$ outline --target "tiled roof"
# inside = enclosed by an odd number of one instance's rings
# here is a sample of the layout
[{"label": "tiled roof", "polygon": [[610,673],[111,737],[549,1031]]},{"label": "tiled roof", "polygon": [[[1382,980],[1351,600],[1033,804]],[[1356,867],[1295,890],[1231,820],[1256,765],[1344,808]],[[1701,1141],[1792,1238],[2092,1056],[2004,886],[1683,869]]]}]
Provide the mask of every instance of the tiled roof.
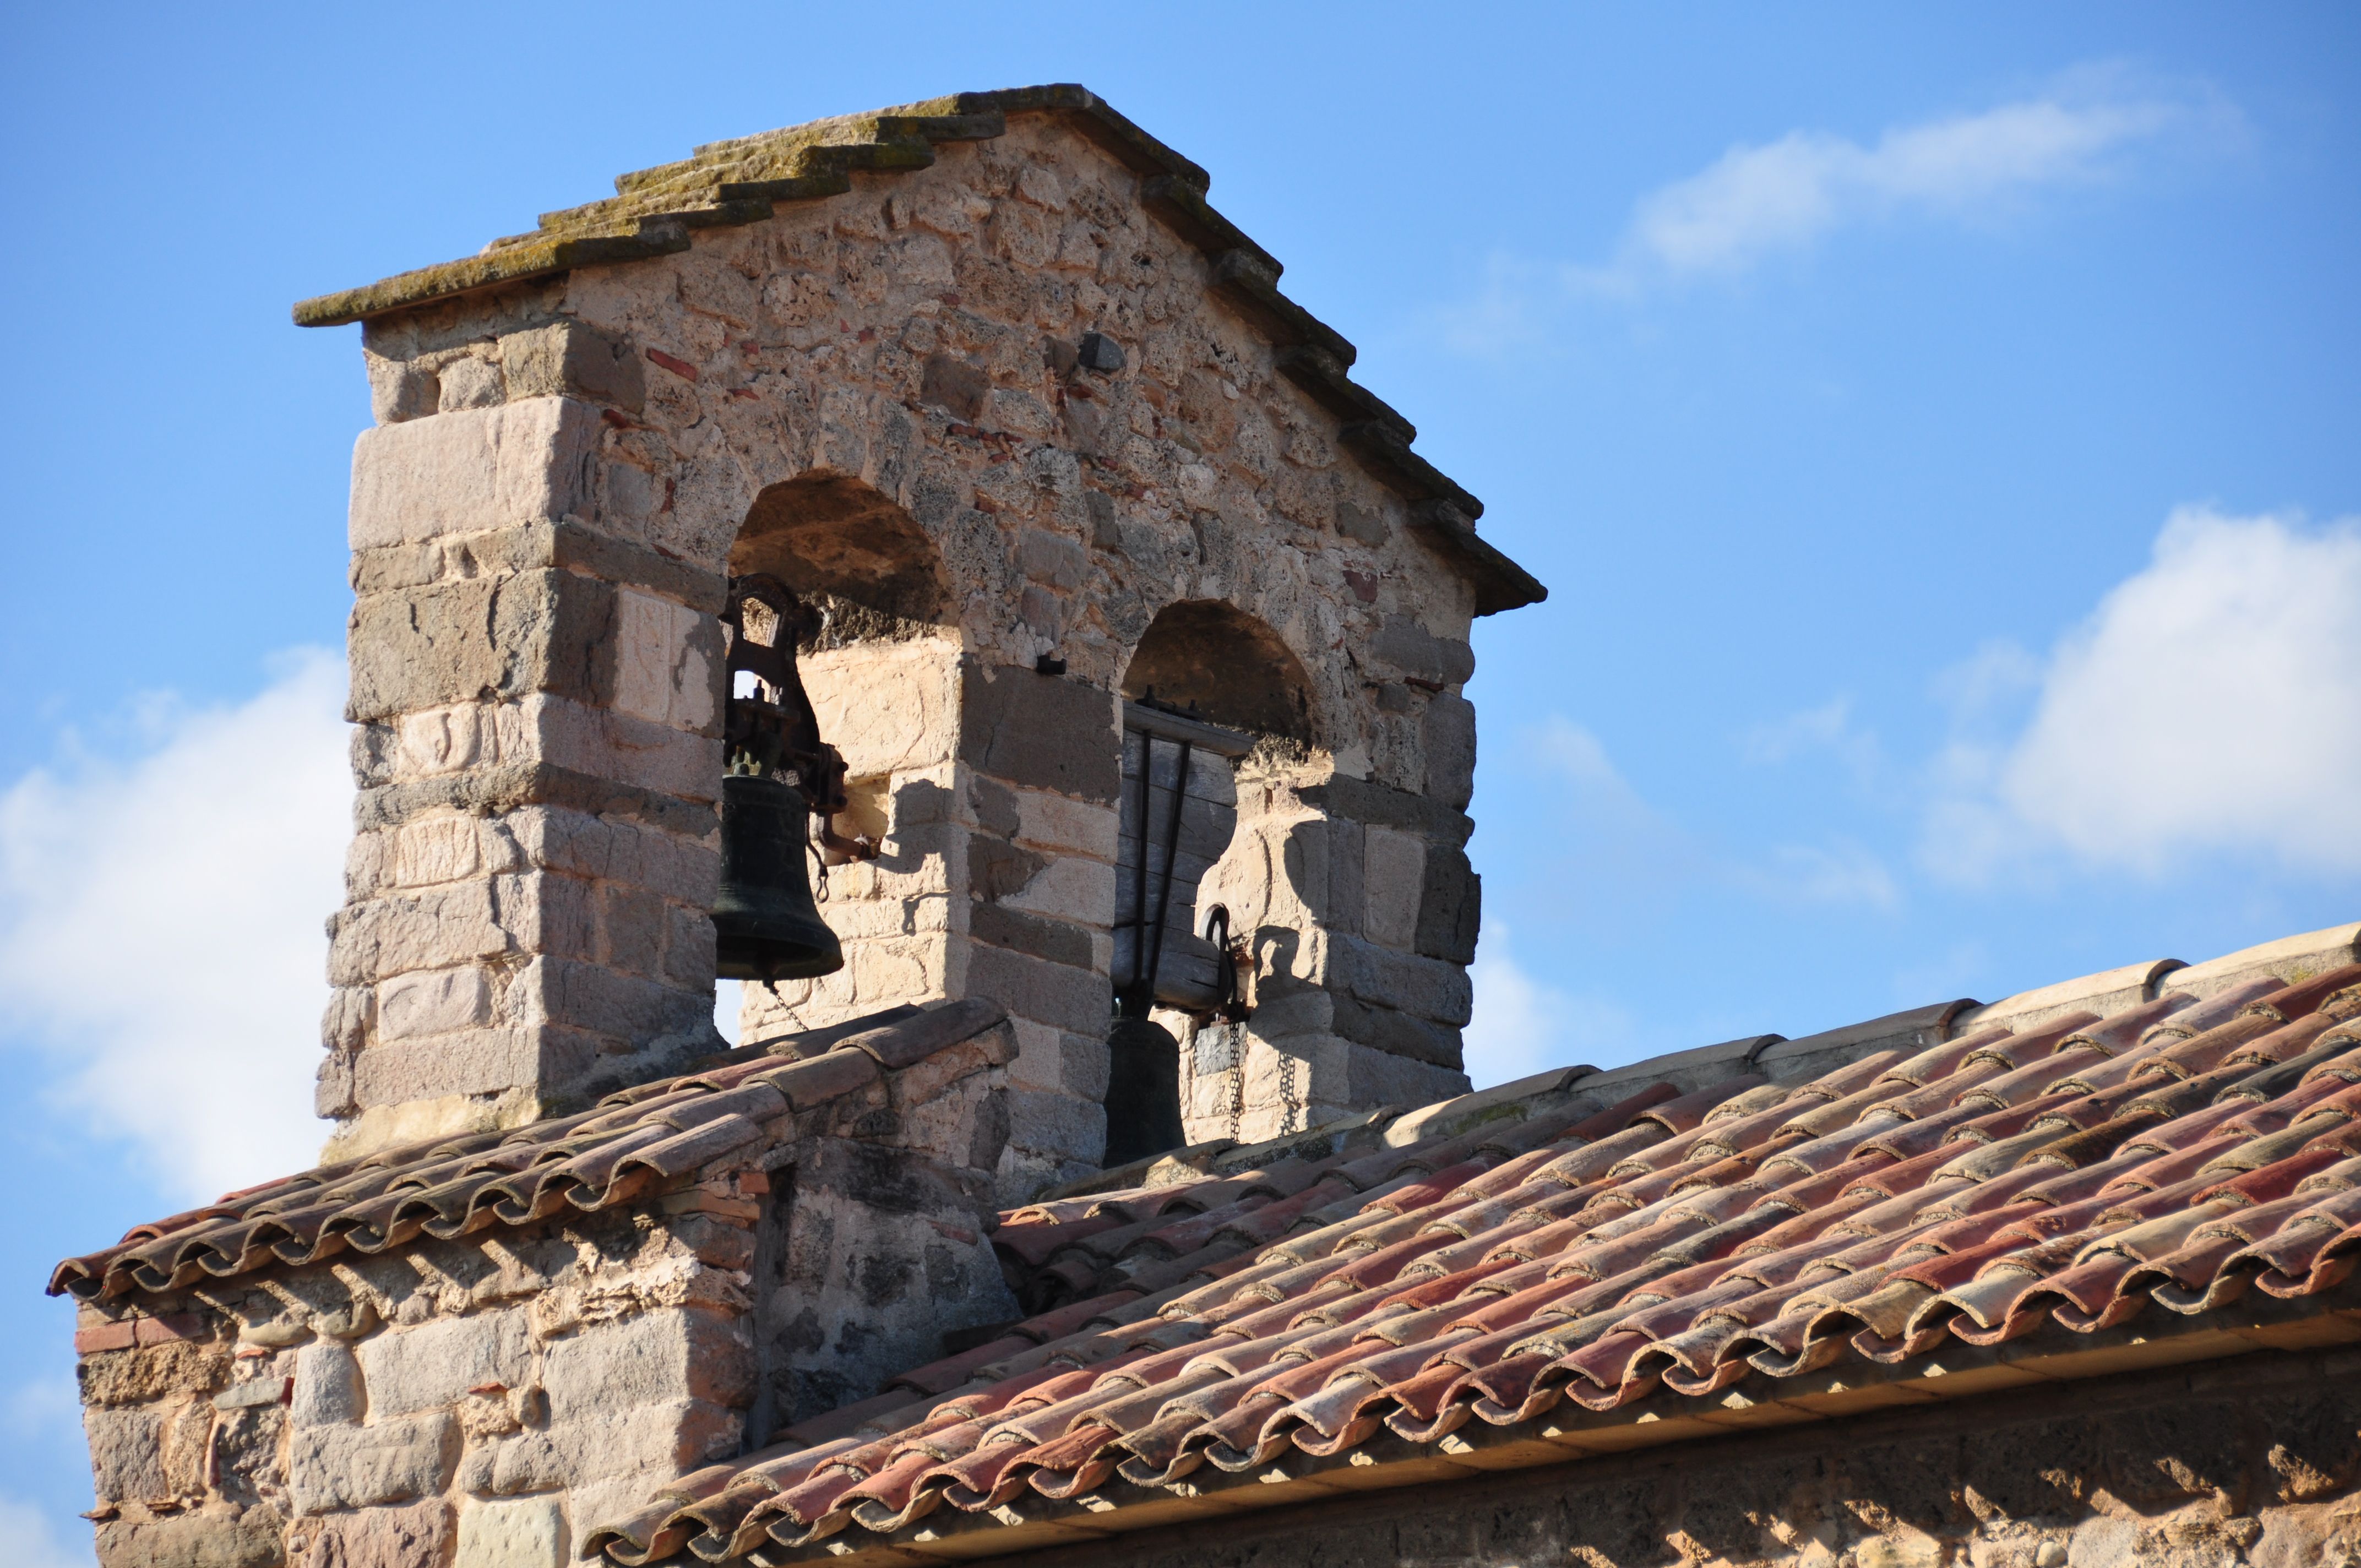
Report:
[{"label": "tiled roof", "polygon": [[341,325],[435,301],[572,271],[687,250],[693,231],[769,220],[780,205],[830,198],[851,191],[853,173],[906,171],[932,165],[937,145],[999,137],[1012,115],[1060,115],[1138,177],[1141,204],[1206,258],[1209,288],[1246,316],[1275,348],[1275,367],[1341,421],[1339,438],[1355,457],[1410,502],[1413,520],[1459,561],[1476,586],[1479,615],[1541,601],[1547,589],[1475,531],[1483,503],[1412,450],[1416,429],[1405,417],[1349,377],[1357,352],[1350,341],[1279,290],[1281,263],[1208,203],[1208,173],[1076,83],[953,94],[890,109],[842,116],[699,147],[688,159],[619,176],[614,198],[543,214],[534,232],[495,239],[478,254],[297,302],[292,316],[299,326]]},{"label": "tiled roof", "polygon": [[[1163,1519],[1295,1457],[1466,1453],[1461,1431],[1539,1432],[1574,1414],[1669,1423],[1742,1397],[1802,1398],[1815,1374],[1940,1369],[1961,1347],[2091,1346],[2144,1313],[2153,1333],[2225,1313],[2242,1297],[2327,1315],[2361,1248],[2361,963],[2287,983],[2272,977],[2151,999],[2157,969],[2079,1010],[2042,992],[2008,1015],[1928,1009],[1913,1051],[1877,1050],[1796,1083],[1741,1070],[1695,1087],[1708,1057],[1728,1068],[1828,1047],[1766,1037],[1615,1074],[1619,1103],[1574,1109],[1564,1092],[1495,1102],[1523,1113],[1397,1146],[1313,1148],[1169,1182],[1039,1203],[1008,1212],[994,1240],[1037,1315],[962,1354],[904,1374],[880,1397],[790,1430],[780,1446],[691,1475],[635,1516],[590,1533],[585,1548],[623,1564],[878,1553],[1008,1526],[1012,1546],[1058,1498]],[[942,1549],[964,1556],[994,1549],[972,1538]]]},{"label": "tiled roof", "polygon": [[588,1111],[527,1125],[399,1146],[226,1195],[209,1206],[136,1227],[115,1246],[57,1265],[48,1292],[97,1300],[165,1292],[273,1267],[315,1264],[344,1253],[381,1254],[422,1234],[447,1238],[613,1207],[686,1180],[715,1161],[772,1143],[796,1114],[818,1108],[893,1070],[910,1065],[999,1024],[1006,1014],[990,1002],[969,1000],[924,1012],[907,1006],[728,1054],[698,1070],[610,1094]]}]

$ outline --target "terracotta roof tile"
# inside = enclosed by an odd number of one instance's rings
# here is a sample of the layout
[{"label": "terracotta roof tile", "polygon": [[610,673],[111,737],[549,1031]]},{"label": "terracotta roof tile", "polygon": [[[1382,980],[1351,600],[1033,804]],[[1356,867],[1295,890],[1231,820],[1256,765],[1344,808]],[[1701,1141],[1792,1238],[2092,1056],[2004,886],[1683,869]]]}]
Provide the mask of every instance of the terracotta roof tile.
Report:
[{"label": "terracotta roof tile", "polygon": [[313,1264],[347,1250],[377,1254],[424,1234],[442,1238],[609,1207],[692,1177],[699,1168],[776,1135],[790,1114],[840,1098],[879,1076],[881,1066],[903,1066],[992,1028],[1005,1016],[994,1003],[970,1000],[926,1012],[896,1008],[880,1026],[849,1036],[843,1025],[817,1033],[835,1042],[822,1054],[782,1065],[810,1041],[803,1036],[731,1055],[708,1069],[619,1092],[588,1111],[510,1130],[495,1130],[390,1148],[227,1195],[220,1203],[134,1228],[118,1245],[58,1264],[48,1289],[92,1299],[159,1293],[269,1267]]},{"label": "terracotta roof tile", "polygon": [[[1777,1085],[1749,1076],[1598,1110],[1580,1105],[1488,1129],[1299,1161],[1279,1179],[1252,1174],[1037,1204],[1011,1213],[999,1239],[1011,1267],[1070,1299],[1009,1333],[1055,1335],[999,1364],[957,1357],[908,1379],[932,1388],[964,1365],[979,1398],[1024,1384],[996,1421],[889,1434],[890,1463],[755,1504],[734,1529],[730,1550],[787,1553],[884,1545],[920,1519],[972,1515],[1018,1498],[1191,1491],[1198,1473],[1246,1472],[1288,1452],[1326,1457],[1385,1440],[1438,1445],[1468,1426],[1517,1428],[1564,1406],[1601,1412],[1792,1379],[1846,1359],[1904,1366],[1951,1342],[1983,1347],[2044,1334],[2073,1341],[2153,1310],[2173,1317],[2218,1311],[2249,1289],[2294,1299],[2332,1290],[2361,1255],[2361,970],[2145,1002],[2108,1018],[2054,1013],[2023,1032],[1991,1029],[1837,1067],[1808,1085]],[[588,1544],[622,1563],[679,1557],[700,1523],[695,1504],[645,1511],[594,1532]],[[1145,1317],[1113,1327],[1098,1295],[1148,1253],[1167,1294]]]}]

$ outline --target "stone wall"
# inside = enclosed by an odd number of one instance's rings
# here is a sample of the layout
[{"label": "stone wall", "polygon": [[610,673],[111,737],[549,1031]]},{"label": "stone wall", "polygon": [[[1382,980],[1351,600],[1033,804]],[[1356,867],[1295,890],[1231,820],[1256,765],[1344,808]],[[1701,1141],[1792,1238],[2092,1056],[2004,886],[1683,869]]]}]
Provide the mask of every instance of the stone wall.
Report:
[{"label": "stone wall", "polygon": [[2178,1373],[2152,1368],[2125,1376],[1673,1447],[1629,1456],[1389,1491],[1358,1490],[1344,1471],[1336,1501],[1191,1524],[1169,1518],[1154,1530],[1000,1560],[1039,1568],[1349,1568],[1374,1563],[1418,1568],[1675,1568],[1779,1564],[1824,1568],[2328,1568],[2361,1563],[2361,1352],[2320,1354],[2260,1352]]},{"label": "stone wall", "polygon": [[[1278,1008],[1241,1057],[1260,1121],[1456,1091],[1473,885],[1460,856],[1474,758],[1467,638],[1476,589],[1376,474],[1347,455],[1345,427],[1284,373],[1257,329],[1211,297],[1211,262],[1142,208],[1139,177],[1057,116],[1016,115],[998,138],[940,144],[930,167],[853,177],[850,193],[689,234],[686,249],[378,316],[365,334],[379,421],[356,452],[354,688],[364,832],[338,936],[323,1105],[357,1147],[405,1128],[514,1121],[612,1072],[651,1072],[700,1030],[711,961],[698,917],[713,884],[720,598],[726,573],[785,548],[849,609],[812,656],[814,694],[885,857],[831,872],[829,914],[848,940],[848,969],[813,984],[747,989],[749,1038],[928,996],[988,994],[1011,1007],[1021,1040],[1004,1196],[1090,1169],[1100,1155],[1120,692],[1133,649],[1167,606],[1217,601],[1268,630],[1302,665],[1304,740],[1269,779],[1270,824],[1229,873]],[[1367,853],[1389,877],[1416,863],[1417,893],[1358,880]]]},{"label": "stone wall", "polygon": [[631,1513],[675,1476],[766,1440],[775,1428],[875,1393],[888,1375],[942,1355],[944,1332],[1017,1315],[987,1242],[993,1179],[1005,1132],[1005,1067],[1015,1048],[1002,1027],[867,1080],[783,1125],[778,1142],[743,1146],[674,1190],[572,1220],[443,1241],[422,1235],[391,1249],[107,1308],[83,1306],[77,1339],[103,1568],[560,1568],[591,1522]]}]

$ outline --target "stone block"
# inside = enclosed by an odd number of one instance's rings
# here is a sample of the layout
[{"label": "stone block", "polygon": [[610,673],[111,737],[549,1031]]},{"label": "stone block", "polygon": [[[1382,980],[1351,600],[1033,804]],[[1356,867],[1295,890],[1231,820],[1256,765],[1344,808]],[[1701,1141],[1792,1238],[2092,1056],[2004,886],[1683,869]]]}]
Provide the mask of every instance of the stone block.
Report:
[{"label": "stone block", "polygon": [[491,992],[486,971],[477,967],[420,971],[396,976],[379,983],[377,993],[378,1039],[387,1041],[445,1033],[484,1024],[490,1018]]},{"label": "stone block", "polygon": [[1076,855],[1060,855],[1040,869],[1018,889],[1001,896],[1001,905],[1086,926],[1112,926],[1115,922],[1115,868],[1100,860],[1083,860]]},{"label": "stone block", "polygon": [[597,950],[604,963],[632,974],[647,974],[658,967],[666,932],[667,904],[659,896],[640,888],[611,882],[599,883],[592,890],[591,905],[597,927]]},{"label": "stone block", "polygon": [[1422,735],[1426,759],[1424,794],[1449,808],[1463,811],[1471,800],[1477,756],[1477,729],[1474,706],[1463,697],[1447,692],[1430,697]]},{"label": "stone block", "polygon": [[419,887],[461,881],[496,865],[482,839],[488,825],[478,817],[454,815],[426,818],[403,825],[392,834],[391,873],[395,886]]},{"label": "stone block", "polygon": [[167,1478],[163,1461],[165,1416],[150,1406],[124,1409],[91,1408],[83,1412],[83,1425],[88,1444],[95,1496],[104,1502],[139,1501],[169,1497],[174,1491]]},{"label": "stone block", "polygon": [[717,934],[705,907],[667,905],[665,910],[665,932],[664,956],[659,977],[676,989],[688,991],[706,1000],[712,995],[717,966]]},{"label": "stone block", "polygon": [[476,579],[370,596],[356,602],[348,625],[349,694],[345,716],[357,724],[488,695],[499,689],[503,672],[503,652],[491,641],[491,609],[498,587],[491,579]]},{"label": "stone block", "polygon": [[729,1318],[693,1308],[660,1308],[620,1321],[589,1325],[545,1345],[542,1377],[554,1425],[631,1409],[692,1398],[741,1406],[752,1393],[752,1355]]},{"label": "stone block", "polygon": [[506,1501],[472,1501],[462,1506],[458,1516],[456,1550],[451,1568],[564,1568],[568,1544],[567,1521],[558,1498],[545,1496]]},{"label": "stone block", "polygon": [[1372,827],[1364,829],[1365,855],[1364,897],[1360,932],[1369,940],[1389,948],[1410,950],[1416,941],[1428,847],[1422,839],[1393,828]]},{"label": "stone block", "polygon": [[714,1003],[710,979],[694,987],[680,987],[626,974],[598,964],[554,958],[533,960],[512,989],[531,995],[534,1023],[570,1025],[582,1031],[644,1044],[686,1033],[701,1033]]},{"label": "stone block", "polygon": [[[1433,842],[1463,846],[1475,827],[1464,810],[1435,798],[1340,773],[1316,784],[1301,787],[1295,793],[1302,804],[1322,814],[1417,832]],[[1466,715],[1472,727],[1472,704]]]},{"label": "stone block", "polygon": [[1314,1051],[1308,1086],[1311,1100],[1333,1108],[1310,1119],[1314,1124],[1327,1115],[1340,1116],[1387,1104],[1419,1107],[1469,1093],[1470,1080],[1456,1065],[1433,1062],[1340,1038]]},{"label": "stone block", "polygon": [[571,398],[544,397],[385,425],[365,432],[357,442],[353,463],[349,531],[352,549],[361,550],[521,521],[588,514],[591,464],[602,425],[597,408]]},{"label": "stone block", "polygon": [[1112,983],[1105,974],[1049,961],[1004,948],[972,942],[967,948],[967,981],[963,994],[997,1001],[1012,1014],[1081,1034],[1103,1036],[1113,1014]]},{"label": "stone block", "polygon": [[437,1412],[358,1426],[291,1428],[288,1453],[287,1496],[298,1515],[408,1500],[441,1491],[448,1479],[459,1440],[456,1423],[448,1413]]},{"label": "stone block", "polygon": [[614,703],[618,710],[652,722],[700,732],[713,726],[719,692],[721,641],[715,620],[669,598],[627,587],[617,590],[616,602]]},{"label": "stone block", "polygon": [[595,779],[641,788],[690,801],[712,801],[718,796],[723,762],[719,739],[610,711],[554,693],[531,695],[499,710],[503,729],[501,749],[506,758],[538,761]]},{"label": "stone block", "polygon": [[[95,1545],[100,1568],[280,1568],[287,1562],[282,1540],[284,1522],[270,1508],[248,1508],[242,1510],[216,1510],[144,1520],[112,1519],[98,1524]],[[320,1568],[345,1568],[341,1563],[323,1563]]]},{"label": "stone block", "polygon": [[584,877],[626,883],[681,903],[708,907],[719,885],[719,845],[636,822],[555,806],[522,806],[507,817],[502,825],[533,865]]},{"label": "stone block", "polygon": [[920,398],[923,402],[943,409],[958,419],[971,423],[983,418],[991,399],[993,385],[989,371],[948,354],[930,354],[924,362]]},{"label": "stone block", "polygon": [[1328,983],[1360,1002],[1400,1009],[1454,1027],[1467,1023],[1472,1012],[1472,986],[1466,969],[1458,963],[1395,950],[1356,938],[1332,932],[1326,943]]},{"label": "stone block", "polygon": [[1334,1029],[1336,1035],[1357,1044],[1453,1071],[1460,1071],[1463,1062],[1460,1029],[1388,1006],[1370,1004],[1341,993],[1334,998]]},{"label": "stone block", "polygon": [[1026,913],[996,904],[977,904],[970,909],[970,931],[979,942],[1087,971],[1092,967],[1093,947],[1091,931],[1062,919]]},{"label": "stone block", "polygon": [[507,1387],[522,1387],[531,1376],[531,1338],[522,1309],[482,1312],[378,1332],[358,1343],[357,1354],[373,1420],[456,1405],[473,1388],[493,1384]]},{"label": "stone block", "polygon": [[612,1037],[544,1025],[526,1027],[488,1028],[374,1047],[360,1053],[354,1064],[354,1097],[363,1106],[384,1106],[455,1095],[486,1095],[518,1087],[555,1091],[579,1080],[595,1064]]},{"label": "stone block", "polygon": [[349,693],[346,716],[355,723],[368,723],[440,706],[548,691],[587,702],[602,701],[610,687],[616,589],[598,579],[566,571],[540,569],[498,577],[476,577],[366,596],[357,601],[348,625]]},{"label": "stone block", "polygon": [[1475,873],[1464,851],[1444,845],[1430,849],[1422,863],[1414,945],[1420,954],[1465,965],[1473,962],[1480,928],[1480,878]]},{"label": "stone block", "polygon": [[1116,854],[1120,828],[1119,811],[1106,804],[1088,803],[1033,788],[1012,791],[1019,821],[1014,836],[1019,842],[1067,855],[1082,856],[1111,864]]},{"label": "stone block", "polygon": [[357,1423],[367,1412],[367,1399],[360,1366],[353,1351],[341,1341],[321,1338],[301,1347],[297,1352],[289,1413],[290,1423],[301,1427]]},{"label": "stone block", "polygon": [[963,668],[960,759],[993,778],[1013,784],[1048,790],[1102,806],[1115,806],[1120,783],[1117,704],[1112,694],[1087,684],[1014,667],[988,667],[969,662]]},{"label": "stone block", "polygon": [[1010,1026],[1017,1042],[1018,1053],[1008,1070],[1012,1086],[1052,1091],[1095,1102],[1104,1100],[1108,1076],[1108,1049],[1104,1036],[1071,1032],[1026,1019],[1012,1019]]},{"label": "stone block", "polygon": [[299,1563],[299,1568],[419,1568],[423,1564],[442,1564],[451,1543],[450,1507],[441,1497],[402,1507],[375,1507],[355,1514],[323,1519]]},{"label": "stone block", "polygon": [[500,367],[488,358],[466,355],[445,363],[438,375],[438,411],[448,412],[497,406],[506,400],[506,389]]},{"label": "stone block", "polygon": [[1008,1091],[1010,1146],[1033,1154],[1095,1164],[1105,1146],[1105,1116],[1102,1103],[1069,1093],[1012,1089]]},{"label": "stone block", "polygon": [[631,345],[576,321],[560,321],[542,327],[509,334],[499,339],[508,398],[512,400],[571,395],[637,413],[644,405],[644,360]]},{"label": "stone block", "polygon": [[595,1409],[477,1446],[460,1469],[460,1486],[503,1498],[565,1486],[579,1510],[584,1488],[611,1476],[632,1476],[641,1500],[647,1497],[650,1484],[735,1453],[744,1427],[734,1409],[706,1400],[663,1400],[653,1405],[627,1405],[620,1409]]},{"label": "stone block", "polygon": [[955,750],[959,686],[959,646],[950,640],[914,639],[880,647],[874,643],[814,652],[798,659],[799,670],[825,737],[844,755],[850,777],[858,780],[936,767],[951,760]]},{"label": "stone block", "polygon": [[1368,645],[1369,652],[1401,674],[1427,684],[1455,685],[1466,682],[1474,673],[1474,657],[1468,644],[1459,640],[1438,638],[1409,615],[1387,615]]}]

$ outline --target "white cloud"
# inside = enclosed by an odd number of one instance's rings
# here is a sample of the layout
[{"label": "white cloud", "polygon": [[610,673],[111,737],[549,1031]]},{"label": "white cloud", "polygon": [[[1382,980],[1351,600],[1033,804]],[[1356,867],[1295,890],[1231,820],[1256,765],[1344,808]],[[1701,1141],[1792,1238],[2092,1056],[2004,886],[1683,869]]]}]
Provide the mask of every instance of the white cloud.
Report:
[{"label": "white cloud", "polygon": [[1494,919],[1487,922],[1470,973],[1475,998],[1472,1020],[1462,1033],[1466,1069],[1477,1089],[1486,1088],[1585,1060],[1597,1064],[1622,1061],[1629,1054],[1634,1028],[1630,1015],[1612,1004],[1580,999],[1534,978],[1514,958],[1506,924]]},{"label": "white cloud", "polygon": [[0,1005],[19,1037],[47,1050],[61,1069],[56,1094],[98,1133],[132,1139],[168,1185],[195,1200],[311,1164],[324,1132],[310,1107],[321,1011],[325,1002],[324,917],[337,905],[351,796],[340,662],[322,652],[289,654],[266,690],[235,707],[192,708],[170,697],[151,699],[129,756],[75,751],[59,765],[31,773],[0,794]]},{"label": "white cloud", "polygon": [[[2361,521],[2314,528],[2288,516],[2230,517],[2202,507],[2178,510],[2160,533],[2148,565],[2113,590],[2040,667],[2031,718],[2017,736],[1997,744],[1963,736],[1939,759],[1924,854],[1936,869],[1958,880],[1982,880],[2007,863],[2061,848],[2081,861],[2158,875],[2196,853],[2263,854],[2300,872],[2336,874],[2361,871],[2361,816],[2354,810],[2356,781],[2361,779]],[[1989,650],[1963,684],[1988,686],[1995,661]]]},{"label": "white cloud", "polygon": [[[90,1568],[96,1563],[94,1546],[86,1539],[77,1549],[69,1549],[60,1541],[49,1517],[38,1508],[20,1498],[0,1493],[0,1539],[8,1542],[8,1560],[15,1568]],[[80,1532],[88,1537],[87,1526]]]},{"label": "white cloud", "polygon": [[2046,92],[1979,111],[1890,128],[1868,143],[1824,130],[1798,128],[1768,142],[1736,144],[1700,171],[1664,185],[1637,201],[1609,259],[1595,265],[1554,264],[1505,255],[1491,258],[1477,296],[1437,313],[1443,335],[1461,352],[1486,355],[1514,345],[1527,352],[1542,318],[1573,298],[1630,295],[1648,286],[1690,278],[1737,275],[1777,254],[1801,252],[1844,227],[1909,217],[1989,224],[2044,192],[2088,188],[2123,176],[2136,148],[2183,132],[2220,144],[2243,135],[2238,113],[2209,89],[2141,82],[2120,71],[2097,66],[2069,74]]},{"label": "white cloud", "polygon": [[1998,205],[2045,187],[2089,184],[2112,172],[2110,155],[2161,134],[2187,116],[2184,105],[2158,96],[2075,102],[2048,96],[2006,104],[1980,113],[1890,129],[1869,147],[1826,132],[1796,130],[1769,144],[1735,146],[1700,173],[1662,188],[1638,203],[1614,271],[1622,281],[1648,273],[1670,276],[1740,270],[1777,251],[1803,249],[1841,225],[1909,213],[1960,218],[1987,214]]}]

